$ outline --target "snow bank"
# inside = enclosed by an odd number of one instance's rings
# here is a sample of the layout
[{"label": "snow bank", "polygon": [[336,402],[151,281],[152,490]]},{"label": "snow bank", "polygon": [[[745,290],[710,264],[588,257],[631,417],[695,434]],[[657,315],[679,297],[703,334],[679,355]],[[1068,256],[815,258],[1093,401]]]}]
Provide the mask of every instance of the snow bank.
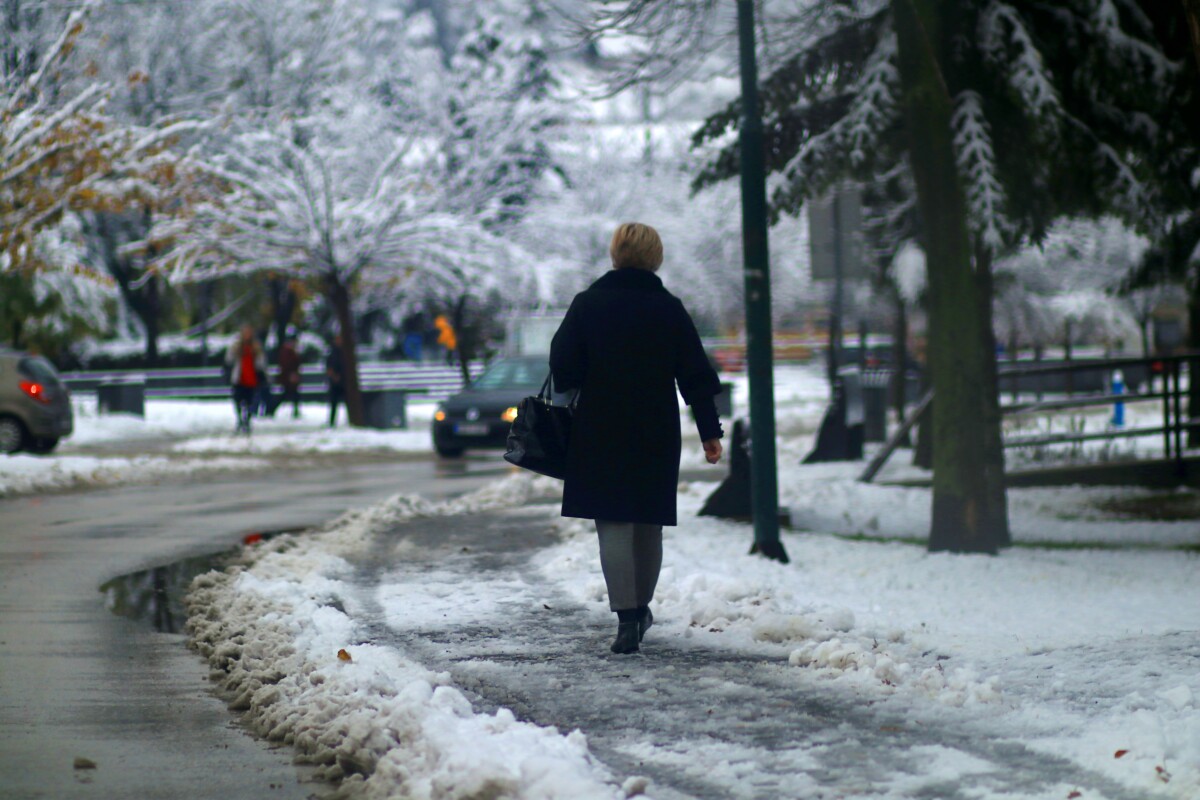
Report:
[{"label": "snow bank", "polygon": [[[267,738],[293,745],[329,779],[345,781],[344,786],[362,797],[461,798],[619,798],[628,795],[589,753],[586,738],[579,730],[567,734],[519,721],[505,708],[492,715],[474,713],[466,697],[450,685],[448,674],[436,674],[388,649],[363,642],[365,635],[353,618],[355,599],[343,581],[352,568],[340,555],[368,545],[371,535],[410,517],[517,505],[556,489],[557,482],[516,475],[460,500],[434,504],[400,495],[374,507],[342,516],[321,532],[301,537],[282,537],[265,544],[248,565],[197,577],[187,599],[191,642],[204,655],[253,729]],[[628,786],[629,794],[642,788],[636,781]]]},{"label": "snow bank", "polygon": [[148,456],[123,457],[59,456],[34,456],[17,454],[0,457],[0,498],[32,493],[82,488],[98,488],[133,483],[149,483],[166,478],[264,468],[270,465],[260,459],[237,458],[172,459]]},{"label": "snow bank", "polygon": [[193,438],[173,446],[172,451],[179,453],[239,453],[269,455],[279,455],[358,452],[432,453],[432,444],[429,430],[375,430],[355,428],[322,428],[284,432],[256,423],[256,428],[252,436],[224,435]]},{"label": "snow bank", "polygon": [[405,430],[376,430],[347,427],[327,428],[327,409],[313,405],[302,407],[302,419],[292,420],[289,409],[282,409],[277,419],[256,419],[252,436],[232,436],[233,412],[228,401],[148,400],[145,418],[127,414],[98,414],[94,397],[74,396],[75,433],[54,452],[40,457],[24,454],[0,457],[0,497],[48,491],[104,487],[193,475],[255,470],[270,466],[266,457],[320,455],[343,453],[430,453],[432,449],[428,425],[435,405],[431,403],[413,404],[410,408],[410,428]]}]

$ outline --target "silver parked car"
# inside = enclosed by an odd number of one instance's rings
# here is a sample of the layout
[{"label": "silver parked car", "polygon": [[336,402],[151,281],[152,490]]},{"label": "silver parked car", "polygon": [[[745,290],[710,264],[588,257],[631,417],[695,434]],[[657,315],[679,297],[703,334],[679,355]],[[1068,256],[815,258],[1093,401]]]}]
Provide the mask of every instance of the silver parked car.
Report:
[{"label": "silver parked car", "polygon": [[68,391],[50,362],[41,357],[0,348],[0,453],[13,453],[23,450],[33,453],[48,453],[56,447],[61,438],[68,436],[73,432],[73,414]]}]

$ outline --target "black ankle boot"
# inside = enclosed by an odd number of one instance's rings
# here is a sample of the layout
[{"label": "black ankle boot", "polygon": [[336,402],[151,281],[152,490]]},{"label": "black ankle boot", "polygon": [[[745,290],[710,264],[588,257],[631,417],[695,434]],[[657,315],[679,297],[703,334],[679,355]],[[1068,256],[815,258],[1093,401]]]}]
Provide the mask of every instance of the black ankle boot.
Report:
[{"label": "black ankle boot", "polygon": [[648,606],[638,607],[639,642],[643,639],[646,632],[653,624],[653,616]]},{"label": "black ankle boot", "polygon": [[626,654],[638,652],[639,648],[639,622],[635,621],[628,622],[619,622],[616,638],[610,648],[613,653]]}]

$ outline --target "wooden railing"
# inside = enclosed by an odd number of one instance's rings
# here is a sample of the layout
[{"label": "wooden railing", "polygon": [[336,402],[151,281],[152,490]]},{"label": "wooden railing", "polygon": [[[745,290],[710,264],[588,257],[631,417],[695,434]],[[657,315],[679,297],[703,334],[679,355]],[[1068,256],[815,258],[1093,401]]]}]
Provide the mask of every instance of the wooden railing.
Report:
[{"label": "wooden railing", "polygon": [[[1055,394],[1046,399],[1045,390],[1032,390],[1040,399],[1024,402],[1017,400],[1000,407],[1002,415],[1007,417],[1112,405],[1123,402],[1126,406],[1150,402],[1161,403],[1161,424],[1136,427],[1113,426],[1103,431],[1070,431],[1006,437],[1002,443],[1005,448],[1050,446],[1095,441],[1162,436],[1164,458],[1181,462],[1187,449],[1185,438],[1192,429],[1200,430],[1200,420],[1187,413],[1187,390],[1193,380],[1200,380],[1200,352],[1150,358],[1093,359],[1049,365],[1005,366],[997,371],[1002,392],[1021,383],[1039,385],[1037,379],[1043,376],[1058,378],[1052,385],[1067,388],[1067,396]],[[900,426],[871,460],[859,479],[865,482],[872,481],[909,432],[924,416],[935,396],[931,389],[908,414]],[[1098,393],[1074,394],[1072,375],[1101,372],[1109,379],[1100,385],[1111,387],[1111,376],[1118,370],[1137,377],[1137,391],[1116,393],[1109,388]]]}]

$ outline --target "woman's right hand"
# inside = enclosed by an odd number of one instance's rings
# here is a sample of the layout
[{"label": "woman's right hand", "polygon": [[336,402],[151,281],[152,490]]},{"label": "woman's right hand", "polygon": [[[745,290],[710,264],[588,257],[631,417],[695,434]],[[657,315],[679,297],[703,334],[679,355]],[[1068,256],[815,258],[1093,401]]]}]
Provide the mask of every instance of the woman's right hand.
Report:
[{"label": "woman's right hand", "polygon": [[720,439],[710,439],[702,443],[706,459],[711,464],[715,464],[719,462],[723,452],[723,448]]}]

